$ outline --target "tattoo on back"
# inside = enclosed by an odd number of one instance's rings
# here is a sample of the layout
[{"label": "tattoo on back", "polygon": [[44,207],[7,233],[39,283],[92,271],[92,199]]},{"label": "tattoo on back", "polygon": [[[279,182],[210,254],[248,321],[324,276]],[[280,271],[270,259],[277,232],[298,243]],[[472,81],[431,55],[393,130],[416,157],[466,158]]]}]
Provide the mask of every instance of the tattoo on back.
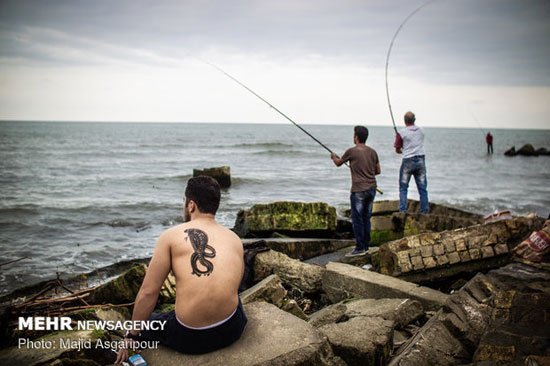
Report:
[{"label": "tattoo on back", "polygon": [[[212,272],[214,268],[213,263],[205,258],[213,258],[216,256],[216,252],[214,248],[208,244],[208,237],[206,233],[199,229],[188,229],[183,231],[188,234],[189,240],[193,248],[194,252],[191,256],[191,264],[193,271],[191,274],[195,274],[199,277],[203,275],[209,276]],[[199,268],[197,262],[201,265],[204,269]]]}]

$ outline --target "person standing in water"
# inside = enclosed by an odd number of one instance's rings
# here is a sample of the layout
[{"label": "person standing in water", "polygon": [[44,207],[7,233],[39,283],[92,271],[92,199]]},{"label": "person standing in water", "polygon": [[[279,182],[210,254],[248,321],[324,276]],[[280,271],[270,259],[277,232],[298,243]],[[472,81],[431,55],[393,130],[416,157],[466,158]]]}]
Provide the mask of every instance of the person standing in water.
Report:
[{"label": "person standing in water", "polygon": [[491,133],[489,131],[486,136],[487,150],[487,154],[493,154],[493,137]]}]

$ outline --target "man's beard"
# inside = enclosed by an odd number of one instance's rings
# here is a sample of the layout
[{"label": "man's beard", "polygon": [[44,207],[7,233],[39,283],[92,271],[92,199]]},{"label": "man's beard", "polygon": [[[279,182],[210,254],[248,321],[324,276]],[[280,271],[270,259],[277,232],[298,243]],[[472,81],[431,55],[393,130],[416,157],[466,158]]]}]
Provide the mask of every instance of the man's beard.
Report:
[{"label": "man's beard", "polygon": [[184,207],[184,222],[188,222],[191,221],[190,213],[189,212],[188,207],[186,204]]}]

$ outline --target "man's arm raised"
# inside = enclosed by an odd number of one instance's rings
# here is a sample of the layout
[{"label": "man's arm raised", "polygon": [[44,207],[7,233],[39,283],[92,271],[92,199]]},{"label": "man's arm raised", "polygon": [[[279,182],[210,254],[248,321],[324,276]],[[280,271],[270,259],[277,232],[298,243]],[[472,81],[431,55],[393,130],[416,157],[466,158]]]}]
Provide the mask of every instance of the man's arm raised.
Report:
[{"label": "man's arm raised", "polygon": [[331,154],[331,158],[336,166],[338,166],[338,167],[345,163],[345,160],[340,158],[336,154],[332,152]]},{"label": "man's arm raised", "polygon": [[402,138],[398,132],[396,135],[394,146],[396,153],[401,154],[403,150],[402,151],[403,146],[403,142]]}]

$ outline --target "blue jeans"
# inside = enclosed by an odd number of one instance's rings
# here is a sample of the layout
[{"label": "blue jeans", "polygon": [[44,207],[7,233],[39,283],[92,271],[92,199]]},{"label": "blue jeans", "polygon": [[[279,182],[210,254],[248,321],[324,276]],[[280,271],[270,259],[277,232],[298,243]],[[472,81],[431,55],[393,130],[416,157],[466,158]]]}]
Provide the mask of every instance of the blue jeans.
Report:
[{"label": "blue jeans", "polygon": [[366,191],[358,192],[352,192],[350,197],[351,205],[351,213],[353,230],[355,237],[356,245],[355,250],[368,250],[371,236],[371,225],[370,220],[372,212],[373,203],[376,193],[376,186]]},{"label": "blue jeans", "polygon": [[420,199],[420,212],[427,214],[429,211],[429,205],[427,189],[427,182],[425,160],[424,156],[414,156],[414,157],[403,159],[401,164],[399,181],[400,199],[399,208],[400,212],[407,212],[407,198],[408,188],[411,176],[412,174],[414,176]]}]

